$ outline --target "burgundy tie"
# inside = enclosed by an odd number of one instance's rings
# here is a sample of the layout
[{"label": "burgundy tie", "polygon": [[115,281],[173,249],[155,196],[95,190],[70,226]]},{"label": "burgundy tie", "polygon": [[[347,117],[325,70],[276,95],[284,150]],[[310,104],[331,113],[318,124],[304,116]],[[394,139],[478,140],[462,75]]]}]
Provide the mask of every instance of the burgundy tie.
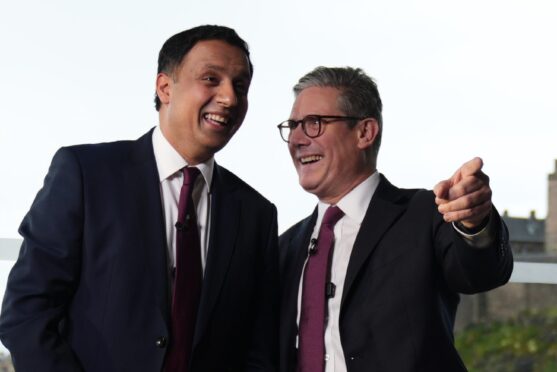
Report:
[{"label": "burgundy tie", "polygon": [[200,172],[196,167],[186,167],[182,169],[184,180],[180,193],[178,209],[178,220],[176,224],[176,266],[172,302],[171,325],[171,338],[165,362],[165,372],[178,372],[189,371],[189,366],[192,350],[193,338],[202,282],[202,272],[200,244],[195,208],[192,198],[192,192],[195,181]]},{"label": "burgundy tie", "polygon": [[331,260],[334,241],[334,226],[344,214],[337,206],[330,206],[326,211],[319,232],[316,247],[311,246],[303,277],[301,313],[299,324],[298,372],[323,372],[325,367],[324,358],[325,354],[324,339],[326,299],[326,284]]}]

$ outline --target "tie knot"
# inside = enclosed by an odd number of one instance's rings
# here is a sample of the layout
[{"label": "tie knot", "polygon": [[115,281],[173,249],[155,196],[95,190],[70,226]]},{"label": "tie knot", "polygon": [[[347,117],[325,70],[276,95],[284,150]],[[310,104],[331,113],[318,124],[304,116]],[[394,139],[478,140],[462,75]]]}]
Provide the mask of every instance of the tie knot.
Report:
[{"label": "tie knot", "polygon": [[339,208],[336,206],[331,206],[329,207],[328,207],[323,218],[322,225],[334,226],[338,221],[338,220],[344,216],[344,212]]},{"label": "tie knot", "polygon": [[184,177],[183,184],[186,185],[190,185],[194,183],[197,177],[200,173],[199,169],[195,167],[188,167],[190,166],[182,168],[182,170]]}]

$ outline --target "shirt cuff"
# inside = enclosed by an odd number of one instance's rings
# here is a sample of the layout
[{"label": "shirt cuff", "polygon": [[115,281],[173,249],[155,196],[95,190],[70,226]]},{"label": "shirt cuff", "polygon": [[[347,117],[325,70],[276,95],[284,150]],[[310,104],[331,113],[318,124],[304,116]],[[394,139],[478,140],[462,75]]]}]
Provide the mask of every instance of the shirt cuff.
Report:
[{"label": "shirt cuff", "polygon": [[459,224],[454,222],[452,223],[453,227],[463,238],[466,243],[473,248],[483,249],[490,247],[496,239],[497,233],[497,228],[493,219],[490,214],[487,224],[480,231],[472,233],[467,232],[463,231],[465,229]]}]

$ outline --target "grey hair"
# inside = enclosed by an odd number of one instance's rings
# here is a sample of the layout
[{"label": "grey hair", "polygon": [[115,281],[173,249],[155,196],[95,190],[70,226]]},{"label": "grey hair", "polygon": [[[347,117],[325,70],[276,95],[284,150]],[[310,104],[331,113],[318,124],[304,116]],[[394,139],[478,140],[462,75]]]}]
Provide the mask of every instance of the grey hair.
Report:
[{"label": "grey hair", "polygon": [[366,118],[372,117],[378,122],[379,130],[377,137],[373,145],[373,153],[377,156],[381,142],[383,122],[382,121],[382,102],[375,81],[370,77],[360,68],[344,67],[328,67],[320,66],[303,76],[293,88],[294,93],[296,97],[305,89],[312,87],[331,87],[340,90],[339,103],[339,109],[343,111],[345,115],[350,116]]}]

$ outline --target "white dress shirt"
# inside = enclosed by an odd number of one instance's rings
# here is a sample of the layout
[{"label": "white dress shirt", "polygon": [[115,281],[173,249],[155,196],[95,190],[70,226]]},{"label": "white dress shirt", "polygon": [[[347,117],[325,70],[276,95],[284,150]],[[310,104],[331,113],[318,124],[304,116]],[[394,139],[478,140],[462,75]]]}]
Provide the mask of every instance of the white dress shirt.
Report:
[{"label": "white dress shirt", "polygon": [[[334,231],[335,239],[333,249],[330,280],[336,287],[335,295],[327,301],[328,307],[328,316],[326,321],[324,342],[325,346],[325,372],[347,372],[340,336],[339,324],[340,306],[346,273],[350,257],[356,238],[372,197],[379,183],[379,174],[377,171],[343,197],[336,205],[344,212],[344,216],[335,224]],[[319,201],[317,220],[311,238],[317,238],[320,226],[325,212],[329,205]],[[298,296],[298,325],[300,315],[302,288],[302,281],[300,281]]]},{"label": "white dress shirt", "polygon": [[[175,268],[176,246],[176,231],[175,226],[178,216],[178,207],[180,191],[183,183],[183,174],[180,170],[188,164],[172,146],[164,136],[159,126],[154,129],[152,139],[155,158],[159,176],[161,196],[165,225],[169,262],[169,268]],[[192,194],[193,201],[196,208],[198,228],[200,238],[202,267],[205,268],[208,248],[210,221],[210,205],[211,201],[210,188],[214,165],[214,157],[195,166],[199,169],[202,177],[197,177]]]}]

